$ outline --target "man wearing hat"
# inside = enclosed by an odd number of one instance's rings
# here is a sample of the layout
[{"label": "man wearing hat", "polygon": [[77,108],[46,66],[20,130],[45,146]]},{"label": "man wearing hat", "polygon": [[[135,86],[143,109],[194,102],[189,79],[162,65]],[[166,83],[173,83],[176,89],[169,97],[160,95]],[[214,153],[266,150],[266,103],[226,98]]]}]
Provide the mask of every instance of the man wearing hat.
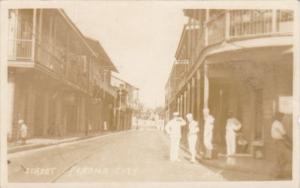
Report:
[{"label": "man wearing hat", "polygon": [[173,115],[173,119],[172,119],[167,123],[166,128],[165,128],[170,137],[170,160],[173,161],[180,161],[178,157],[179,147],[181,136],[181,127],[185,125],[186,125],[186,121],[181,117],[180,117],[178,112],[174,112]]}]

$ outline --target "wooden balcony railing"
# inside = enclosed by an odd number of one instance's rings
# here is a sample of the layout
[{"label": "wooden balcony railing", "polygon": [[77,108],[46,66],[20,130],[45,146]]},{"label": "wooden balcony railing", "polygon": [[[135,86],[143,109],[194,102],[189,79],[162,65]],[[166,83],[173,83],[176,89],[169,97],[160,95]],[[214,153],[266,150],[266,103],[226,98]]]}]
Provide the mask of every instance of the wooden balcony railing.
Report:
[{"label": "wooden balcony railing", "polygon": [[[292,33],[293,29],[292,25],[293,19],[293,12],[286,10],[230,10],[230,11],[222,13],[208,21],[206,26],[207,30],[208,45],[216,44],[217,43],[225,41],[223,40],[240,39],[250,37],[258,37],[268,35]],[[225,17],[228,16],[228,18]]]},{"label": "wooden balcony railing", "polygon": [[251,36],[264,35],[273,33],[272,27],[273,21],[273,14],[272,10],[233,10],[235,11],[230,11],[230,38],[250,37]]},{"label": "wooden balcony railing", "polygon": [[[83,73],[83,67],[82,69],[84,63],[82,59],[78,58],[80,56],[73,53],[75,61],[71,62],[71,58],[67,56],[72,56],[72,54],[66,52],[54,45],[37,42],[33,45],[33,40],[25,39],[10,39],[8,46],[8,60],[22,60],[31,61],[40,65],[51,72],[63,77],[71,82],[76,85],[84,89],[87,89],[89,79],[87,74]],[[71,64],[72,62],[72,66],[68,66]]]},{"label": "wooden balcony railing", "polygon": [[8,59],[11,60],[32,60],[33,58],[33,53],[32,49],[33,41],[32,39],[10,39],[8,43]]},{"label": "wooden balcony railing", "polygon": [[225,40],[225,29],[226,25],[225,18],[225,13],[221,13],[221,14],[208,21],[206,27],[207,27],[207,31],[208,45],[216,44],[217,43],[221,42]]},{"label": "wooden balcony railing", "polygon": [[[201,57],[204,49],[210,46],[222,43],[226,41],[229,42],[235,40],[241,40],[249,38],[258,38],[266,36],[291,35],[293,32],[293,11],[289,10],[225,10],[220,12],[220,14],[213,17],[209,20],[203,25],[199,25],[200,28],[202,28],[201,37],[197,37],[196,46],[188,58],[192,59],[194,63]],[[181,71],[184,73],[179,82],[174,89],[175,93],[179,92],[183,86],[184,87],[191,72],[194,71],[194,66],[188,66],[188,70]],[[186,46],[193,46],[187,43]]]}]

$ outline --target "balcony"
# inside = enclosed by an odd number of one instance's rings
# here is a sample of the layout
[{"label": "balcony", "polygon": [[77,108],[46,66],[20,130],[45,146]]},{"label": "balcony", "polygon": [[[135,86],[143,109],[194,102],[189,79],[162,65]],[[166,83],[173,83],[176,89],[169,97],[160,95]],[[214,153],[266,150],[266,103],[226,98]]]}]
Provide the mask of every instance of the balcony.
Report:
[{"label": "balcony", "polygon": [[8,46],[8,60],[14,61],[23,60],[28,61],[32,60],[33,54],[32,47],[32,43],[33,43],[32,39],[9,39]]},{"label": "balcony", "polygon": [[293,31],[293,12],[286,10],[232,10],[228,11],[224,11],[218,15],[214,17],[209,20],[206,25],[207,29],[208,46],[212,45],[226,41],[235,40],[241,40],[247,38],[253,38],[270,36],[279,35],[290,35]]},{"label": "balcony", "polygon": [[[171,97],[170,102],[185,85],[191,74],[194,71],[197,64],[191,62],[197,62],[205,56],[205,49],[227,42],[240,41],[250,39],[256,39],[265,37],[288,36],[292,36],[293,30],[293,11],[287,10],[217,10],[218,13],[210,16],[208,20],[204,23],[198,22],[196,27],[201,28],[201,31],[195,32],[196,36],[191,36],[196,42],[196,44],[192,44],[187,40],[185,45],[187,48],[192,50],[189,57],[186,57],[190,62],[187,70],[181,70],[182,74],[184,74],[173,89],[174,93]],[[200,12],[205,10],[188,10],[192,12],[189,15],[190,19],[201,20],[199,17],[193,17],[193,15],[201,15]],[[186,25],[184,30],[190,27]],[[194,14],[195,11],[199,11],[198,13]],[[169,77],[173,77],[172,73]],[[174,63],[173,68],[176,67]]]},{"label": "balcony", "polygon": [[89,57],[93,55],[89,50],[87,46],[83,43],[84,39],[78,32],[74,30],[73,26],[68,25],[68,21],[64,20],[64,16],[56,9],[23,9],[17,9],[15,10],[10,10],[9,22],[8,57],[8,63],[9,67],[19,67],[23,68],[28,67],[34,68],[60,80],[64,80],[68,84],[81,90],[86,92],[89,84],[89,70],[88,72]]}]

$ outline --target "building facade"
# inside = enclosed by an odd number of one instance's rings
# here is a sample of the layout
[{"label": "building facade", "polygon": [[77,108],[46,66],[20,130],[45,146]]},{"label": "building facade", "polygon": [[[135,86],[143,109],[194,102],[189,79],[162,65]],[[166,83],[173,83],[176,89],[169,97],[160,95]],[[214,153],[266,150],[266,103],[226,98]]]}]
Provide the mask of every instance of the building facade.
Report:
[{"label": "building facade", "polygon": [[132,121],[139,108],[139,89],[125,81],[113,75],[111,78],[111,85],[114,86],[117,92],[117,97],[116,99],[114,112],[115,114],[115,129],[118,130],[126,130],[131,129],[133,125]]},{"label": "building facade", "polygon": [[[203,147],[203,109],[207,107],[215,118],[214,133],[214,144],[220,153],[225,153],[225,128],[228,112],[232,111],[242,124],[241,132],[249,144],[246,153],[257,157],[262,156],[270,159],[275,146],[272,143],[270,131],[274,115],[278,111],[285,113],[284,121],[288,134],[292,139],[293,84],[293,11],[289,10],[224,10],[220,9],[206,10],[189,9],[184,11],[184,15],[188,18],[188,23],[184,25],[181,37],[175,56],[176,60],[174,64],[166,86],[166,117],[169,118],[174,111],[179,111],[182,116],[191,112],[200,123],[201,127],[199,138],[199,152]],[[174,71],[180,69],[180,73]],[[188,128],[184,128],[185,134]]]},{"label": "building facade", "polygon": [[62,9],[11,9],[9,12],[8,63],[9,107],[8,111],[9,117],[9,139],[13,141],[18,139],[18,120],[23,119],[28,127],[28,137],[46,137],[51,136],[58,137],[83,133],[87,134],[93,130],[103,130],[103,120],[109,119],[106,117],[102,117],[102,111],[107,111],[107,106],[112,106],[116,97],[116,93],[109,84],[110,82],[110,72],[116,70],[100,44],[96,41],[85,37],[69,18]]}]

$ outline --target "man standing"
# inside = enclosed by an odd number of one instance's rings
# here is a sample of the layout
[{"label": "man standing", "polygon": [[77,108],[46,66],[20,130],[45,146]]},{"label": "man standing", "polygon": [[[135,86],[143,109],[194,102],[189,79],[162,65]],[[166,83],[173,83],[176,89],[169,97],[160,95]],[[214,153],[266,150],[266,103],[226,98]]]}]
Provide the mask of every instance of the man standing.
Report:
[{"label": "man standing", "polygon": [[203,111],[204,119],[204,145],[206,150],[205,151],[205,159],[210,159],[212,158],[213,142],[212,144],[213,138],[214,121],[214,117],[209,113],[209,109],[205,108]]},{"label": "man standing", "polygon": [[280,178],[284,178],[285,174],[284,173],[284,169],[289,160],[288,158],[288,154],[292,148],[292,142],[288,137],[286,133],[286,131],[282,123],[282,121],[284,114],[278,112],[275,116],[271,129],[271,135],[274,141],[274,145],[276,150],[274,153],[275,157],[274,174],[274,178],[276,179]]},{"label": "man standing", "polygon": [[188,137],[189,150],[191,154],[191,162],[194,163],[196,162],[195,157],[196,159],[196,149],[197,135],[199,131],[198,122],[193,119],[193,115],[190,113],[186,115],[186,119],[187,118],[189,125],[188,123],[189,128]]},{"label": "man standing", "polygon": [[180,161],[178,157],[179,147],[181,136],[181,127],[185,125],[186,125],[186,123],[184,119],[180,117],[178,112],[174,112],[173,115],[173,119],[168,122],[166,126],[166,132],[169,134],[170,138],[170,160],[173,161]]},{"label": "man standing", "polygon": [[236,131],[240,130],[242,125],[241,124],[233,115],[233,112],[229,112],[229,118],[227,119],[226,130],[226,135],[225,135],[227,150],[227,163],[234,166],[235,162],[234,158],[232,158],[233,156],[236,152]]},{"label": "man standing", "polygon": [[26,124],[25,124],[23,119],[20,119],[18,122],[20,127],[19,132],[20,130],[20,135],[22,144],[25,145],[26,143],[27,136],[27,132],[28,128]]}]

